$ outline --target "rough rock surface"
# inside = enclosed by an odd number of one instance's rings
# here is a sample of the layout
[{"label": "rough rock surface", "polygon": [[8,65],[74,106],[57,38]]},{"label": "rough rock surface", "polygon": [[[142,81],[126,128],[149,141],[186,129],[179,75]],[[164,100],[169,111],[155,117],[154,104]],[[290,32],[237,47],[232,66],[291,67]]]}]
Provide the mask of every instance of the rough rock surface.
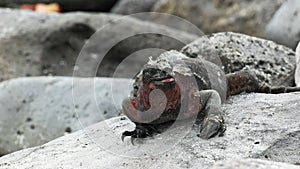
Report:
[{"label": "rough rock surface", "polygon": [[130,90],[129,80],[125,79],[91,78],[51,77],[36,77],[32,78],[21,78],[3,82],[0,85],[0,154],[6,154],[21,149],[39,145],[54,139],[67,133],[73,132],[87,126],[111,117],[117,116],[121,106],[122,99],[127,97]]},{"label": "rough rock surface", "polygon": [[119,0],[116,5],[112,8],[111,12],[114,13],[126,15],[135,13],[144,12],[150,12],[152,9],[154,5],[158,0]]},{"label": "rough rock surface", "polygon": [[[292,93],[288,94],[269,95],[265,94],[245,94],[232,97],[223,107],[225,114],[226,123],[228,128],[224,137],[218,137],[207,140],[203,140],[196,136],[198,132],[197,125],[190,132],[187,126],[178,126],[166,132],[156,136],[142,140],[135,140],[132,146],[129,140],[121,141],[120,136],[123,131],[133,129],[134,125],[123,117],[117,117],[93,125],[75,133],[59,138],[44,145],[37,147],[23,150],[0,158],[0,166],[3,168],[110,168],[206,168],[211,166],[217,162],[222,160],[252,158],[261,155],[271,147],[278,145],[278,141],[287,138],[291,135],[300,131],[299,113],[300,101],[300,93]],[[275,153],[282,154],[282,162],[288,162],[292,164],[298,164],[300,157],[296,155],[300,151],[299,146],[292,151],[288,150],[290,148],[283,145],[280,148],[271,152],[270,156],[275,155]],[[297,157],[285,161],[286,157],[290,155],[281,152],[291,152]],[[297,145],[299,140],[293,138],[289,144]],[[268,166],[271,163],[256,161],[259,168],[261,163]],[[275,167],[279,168],[284,164],[278,163],[273,163]],[[300,167],[289,165],[285,165],[295,168]]]},{"label": "rough rock surface", "polygon": [[203,57],[215,63],[223,66],[225,73],[229,73],[241,70],[248,70],[253,71],[257,74],[259,79],[268,84],[278,86],[282,85],[293,86],[294,84],[294,74],[296,63],[295,52],[289,48],[275,43],[271,41],[266,40],[237,33],[228,32],[224,33],[218,33],[202,37],[184,47],[181,51],[185,54],[192,57]]},{"label": "rough rock surface", "polygon": [[59,3],[62,9],[62,11],[72,11],[77,10],[82,11],[86,10],[87,11],[101,11],[105,12],[106,11],[110,11],[110,10],[112,7],[117,1],[118,0],[89,0],[87,4],[87,1],[85,0],[0,0],[0,7],[13,7],[17,8],[22,4],[28,4],[47,3],[45,4],[52,3]]},{"label": "rough rock surface", "polygon": [[296,0],[287,0],[289,1],[285,2],[275,14],[269,23],[266,32],[267,38],[279,43],[287,46],[293,49],[295,49],[297,45],[300,40],[300,1]]},{"label": "rough rock surface", "polygon": [[251,0],[253,1],[245,0],[226,0],[228,1],[220,0],[159,0],[152,11],[173,14],[188,20],[197,26],[206,33],[222,32],[226,31],[230,31],[243,33],[260,37],[265,37],[265,29],[266,25],[271,19],[273,15],[280,6],[285,0],[267,0],[263,1],[259,0]]},{"label": "rough rock surface", "polygon": [[[133,54],[130,60],[135,60],[136,65],[130,62],[127,71],[133,74],[137,71],[133,68],[143,65],[151,54],[155,55],[161,53],[162,50],[179,49],[186,44],[195,40],[198,36],[193,35],[171,29],[164,26],[154,24],[127,17],[127,19],[117,15],[105,14],[72,13],[62,14],[39,14],[31,11],[11,10],[0,9],[0,64],[4,64],[8,63],[11,70],[7,70],[3,77],[1,73],[1,79],[6,79],[10,77],[37,76],[38,75],[55,75],[68,76],[72,75],[75,63],[84,44],[85,44],[85,51],[80,53],[84,61],[81,65],[76,67],[82,76],[94,76],[97,69],[100,76],[108,76],[113,74],[118,64],[125,58],[133,53],[146,48],[160,48],[161,50],[156,50],[146,51],[142,53],[144,55]],[[99,68],[99,53],[106,51],[108,50]],[[88,71],[82,71],[86,68],[93,68],[92,74]],[[97,34],[93,35],[99,28],[103,28]],[[90,63],[97,63],[94,67]],[[93,38],[89,39],[92,34]]]},{"label": "rough rock surface", "polygon": [[299,169],[300,167],[300,166],[293,165],[282,163],[266,161],[262,160],[252,159],[247,159],[245,160],[228,160],[220,162],[209,168],[210,169]]}]

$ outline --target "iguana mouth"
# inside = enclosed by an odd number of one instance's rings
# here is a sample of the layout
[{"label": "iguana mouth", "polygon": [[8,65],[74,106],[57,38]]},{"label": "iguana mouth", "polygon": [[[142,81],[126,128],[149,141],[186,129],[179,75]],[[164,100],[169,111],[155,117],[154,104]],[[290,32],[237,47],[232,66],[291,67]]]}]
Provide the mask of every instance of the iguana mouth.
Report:
[{"label": "iguana mouth", "polygon": [[176,83],[174,78],[172,77],[168,77],[166,78],[162,78],[158,80],[156,79],[150,82],[152,83],[156,86],[158,87],[161,86],[170,87],[175,85],[175,83]]},{"label": "iguana mouth", "polygon": [[170,78],[168,78],[161,81],[164,83],[174,82],[176,80],[172,77]]}]

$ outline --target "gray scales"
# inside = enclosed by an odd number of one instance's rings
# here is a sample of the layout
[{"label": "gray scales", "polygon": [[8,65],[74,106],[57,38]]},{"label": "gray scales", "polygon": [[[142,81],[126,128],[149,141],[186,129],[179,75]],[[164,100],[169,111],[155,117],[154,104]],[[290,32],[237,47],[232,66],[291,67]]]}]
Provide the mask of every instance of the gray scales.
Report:
[{"label": "gray scales", "polygon": [[294,87],[295,54],[293,51],[269,41],[236,33],[227,32],[209,35],[201,38],[183,48],[180,52],[176,51],[170,51],[163,53],[155,60],[151,59],[136,76],[131,97],[124,100],[122,106],[124,114],[136,125],[135,130],[122,132],[122,141],[126,136],[130,136],[132,140],[136,138],[144,138],[163,131],[168,126],[178,120],[196,119],[195,124],[200,126],[199,137],[206,139],[216,136],[223,136],[226,129],[221,104],[231,95],[235,95],[244,92],[250,92],[271,93],[273,94],[300,91],[300,88]]}]

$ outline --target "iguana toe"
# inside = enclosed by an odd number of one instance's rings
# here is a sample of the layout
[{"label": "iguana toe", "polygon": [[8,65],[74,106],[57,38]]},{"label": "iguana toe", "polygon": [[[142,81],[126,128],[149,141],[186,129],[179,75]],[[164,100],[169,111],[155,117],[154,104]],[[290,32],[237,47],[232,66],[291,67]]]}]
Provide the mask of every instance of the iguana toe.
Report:
[{"label": "iguana toe", "polygon": [[213,137],[217,135],[222,136],[223,136],[226,129],[226,126],[224,125],[224,121],[222,117],[218,116],[214,116],[204,119],[204,120],[201,125],[200,134],[198,134],[198,136],[204,139],[208,139]]}]

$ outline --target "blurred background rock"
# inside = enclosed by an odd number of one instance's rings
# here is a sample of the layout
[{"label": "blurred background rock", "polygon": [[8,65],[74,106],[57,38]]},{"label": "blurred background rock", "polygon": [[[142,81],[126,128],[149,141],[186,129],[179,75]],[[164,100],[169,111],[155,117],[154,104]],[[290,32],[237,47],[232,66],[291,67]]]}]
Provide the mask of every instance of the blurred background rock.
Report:
[{"label": "blurred background rock", "polygon": [[58,3],[61,7],[63,12],[74,11],[91,11],[108,12],[114,6],[117,1],[117,0],[69,0],[0,0],[0,6],[3,7],[19,8],[22,4],[34,4],[43,3],[47,4],[54,3]]}]

